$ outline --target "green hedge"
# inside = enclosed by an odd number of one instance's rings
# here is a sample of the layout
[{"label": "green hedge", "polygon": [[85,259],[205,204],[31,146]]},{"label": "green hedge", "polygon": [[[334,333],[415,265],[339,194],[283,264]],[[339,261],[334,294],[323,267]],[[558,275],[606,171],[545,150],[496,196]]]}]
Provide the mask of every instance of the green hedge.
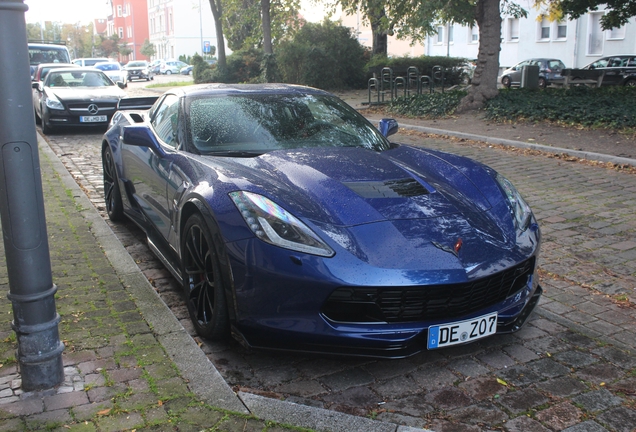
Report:
[{"label": "green hedge", "polygon": [[551,121],[567,125],[580,125],[588,127],[619,129],[636,128],[636,89],[631,87],[611,87],[591,88],[586,86],[566,88],[549,88],[542,91],[526,89],[502,89],[496,98],[488,101],[485,109],[486,117],[498,121],[524,120],[533,121]]},{"label": "green hedge", "polygon": [[466,95],[466,91],[449,91],[442,93],[424,94],[398,98],[389,103],[388,107],[388,111],[397,115],[410,117],[437,118],[445,117],[454,113],[462,98]]}]

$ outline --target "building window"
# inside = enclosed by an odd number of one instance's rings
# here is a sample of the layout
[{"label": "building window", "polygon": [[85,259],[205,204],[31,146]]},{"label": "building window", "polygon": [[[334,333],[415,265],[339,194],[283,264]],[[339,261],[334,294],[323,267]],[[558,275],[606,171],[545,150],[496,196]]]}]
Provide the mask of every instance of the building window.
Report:
[{"label": "building window", "polygon": [[567,23],[563,22],[557,22],[557,39],[566,39],[567,37]]},{"label": "building window", "polygon": [[622,27],[610,29],[611,30],[607,30],[607,39],[610,40],[620,40],[625,39],[625,26],[622,26]]},{"label": "building window", "polygon": [[550,23],[548,19],[544,18],[541,20],[540,27],[540,35],[539,39],[542,40],[549,40],[550,38]]},{"label": "building window", "polygon": [[473,26],[469,28],[471,29],[470,30],[469,34],[470,38],[469,43],[477,43],[479,40],[479,29],[477,26]]},{"label": "building window", "polygon": [[450,24],[448,26],[448,43],[453,43],[454,41],[454,25]]},{"label": "building window", "polygon": [[122,5],[117,5],[117,16],[120,17],[122,16]]},{"label": "building window", "polygon": [[132,38],[132,28],[133,27],[129,26],[127,28],[127,36],[128,38]]},{"label": "building window", "polygon": [[597,13],[590,13],[588,16],[588,34],[587,55],[601,55],[603,51],[603,29],[602,31],[600,20],[604,12],[599,12]]},{"label": "building window", "polygon": [[437,34],[436,43],[439,44],[443,44],[444,40],[444,27],[442,26],[438,26],[437,29]]},{"label": "building window", "polygon": [[118,30],[118,35],[120,39],[123,38],[124,32],[123,27],[119,27]]},{"label": "building window", "polygon": [[508,21],[508,41],[518,41],[519,39],[519,19],[517,18],[509,18]]}]

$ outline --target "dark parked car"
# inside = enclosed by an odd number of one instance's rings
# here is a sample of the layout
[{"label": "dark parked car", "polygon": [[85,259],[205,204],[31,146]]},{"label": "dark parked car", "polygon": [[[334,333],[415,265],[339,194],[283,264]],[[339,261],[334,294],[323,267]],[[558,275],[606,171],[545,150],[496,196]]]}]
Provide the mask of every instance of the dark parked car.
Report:
[{"label": "dark parked car", "polygon": [[151,71],[151,69],[147,61],[132,61],[125,65],[123,69],[127,72],[128,76],[128,81],[139,80],[139,79],[149,81],[154,79],[155,73]]},{"label": "dark parked car", "polygon": [[41,121],[39,108],[44,94],[43,87],[43,82],[47,75],[52,69],[56,69],[74,67],[78,67],[74,64],[70,63],[67,64],[63,63],[40,63],[36,68],[33,76],[32,77],[32,97],[35,115],[37,121]]},{"label": "dark parked car", "polygon": [[[542,292],[536,272],[541,238],[539,228],[531,210],[511,183],[492,169],[468,158],[388,141],[387,137],[397,131],[397,122],[387,118],[379,123],[380,132],[347,103],[324,91],[291,85],[234,85],[210,84],[175,88],[165,93],[147,110],[118,110],[102,142],[105,202],[109,217],[115,222],[127,216],[144,230],[151,248],[183,286],[189,312],[196,331],[204,338],[220,338],[230,333],[247,346],[369,356],[403,357],[425,349],[434,349],[472,342],[487,336],[519,330],[536,305]],[[141,106],[132,98],[121,101]]]},{"label": "dark parked car", "polygon": [[43,133],[50,134],[56,126],[106,126],[116,110],[119,100],[127,94],[122,90],[123,83],[114,84],[102,71],[92,68],[70,67],[50,70],[43,82],[33,82],[33,88],[41,93],[39,104],[35,106],[36,116],[40,118]]},{"label": "dark parked car", "polygon": [[28,44],[30,63],[30,69],[31,77],[33,78],[37,66],[42,63],[60,63],[67,64],[71,63],[69,52],[64,42],[55,42],[39,41],[38,43],[34,42],[29,42]]},{"label": "dark parked car", "polygon": [[[582,68],[590,70],[604,70],[605,72],[601,85],[615,85],[636,86],[636,55],[616,55],[602,58],[593,62]],[[575,70],[573,72],[573,82],[577,79]]]},{"label": "dark parked car", "polygon": [[565,67],[564,63],[560,60],[556,59],[542,58],[535,58],[533,59],[525,60],[512,67],[505,70],[502,75],[501,82],[505,87],[509,88],[512,86],[521,86],[522,68],[529,65],[539,66],[539,76],[538,83],[540,88],[544,88],[552,84],[563,84],[564,78],[561,74],[561,72]]}]

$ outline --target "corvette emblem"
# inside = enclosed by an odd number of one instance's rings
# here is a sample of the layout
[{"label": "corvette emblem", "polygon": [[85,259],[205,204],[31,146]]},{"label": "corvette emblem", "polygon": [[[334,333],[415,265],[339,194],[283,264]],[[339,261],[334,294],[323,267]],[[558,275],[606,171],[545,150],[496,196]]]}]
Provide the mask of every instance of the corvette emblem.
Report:
[{"label": "corvette emblem", "polygon": [[87,109],[90,114],[97,114],[99,110],[98,106],[95,104],[90,104]]},{"label": "corvette emblem", "polygon": [[435,241],[430,242],[434,245],[434,246],[444,251],[452,254],[458,257],[459,252],[463,244],[463,240],[460,238],[458,238],[453,247],[447,246]]}]

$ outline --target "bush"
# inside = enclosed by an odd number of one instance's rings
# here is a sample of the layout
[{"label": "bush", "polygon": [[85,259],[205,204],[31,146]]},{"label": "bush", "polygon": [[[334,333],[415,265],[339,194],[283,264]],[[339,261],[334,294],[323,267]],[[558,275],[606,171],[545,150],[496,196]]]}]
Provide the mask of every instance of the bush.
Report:
[{"label": "bush", "polygon": [[211,66],[198,55],[193,56],[193,75],[195,83],[206,83],[210,82],[231,83],[250,83],[261,82],[261,64],[263,57],[262,51],[253,48],[236,51],[226,58],[226,67],[222,68],[218,67],[218,63]]},{"label": "bush", "polygon": [[461,100],[467,93],[464,91],[449,91],[442,93],[438,93],[414,95],[407,97],[400,97],[390,102],[388,106],[388,111],[398,115],[410,117],[439,118],[453,114],[457,108]]},{"label": "bush", "polygon": [[282,41],[276,50],[276,61],[281,80],[286,83],[299,84],[330,90],[354,88],[364,88],[366,84],[364,69],[367,55],[365,49],[352,34],[350,29],[327,20],[321,24],[306,23],[294,37],[292,41]]},{"label": "bush", "polygon": [[588,127],[594,127],[618,129],[636,128],[636,113],[633,102],[636,96],[636,89],[629,87],[611,87],[591,88],[586,86],[566,88],[549,88],[541,91],[528,89],[501,89],[498,96],[487,102],[485,110],[487,118],[500,121],[508,121],[521,119],[532,121],[541,121],[546,120],[568,125],[580,125]]}]

